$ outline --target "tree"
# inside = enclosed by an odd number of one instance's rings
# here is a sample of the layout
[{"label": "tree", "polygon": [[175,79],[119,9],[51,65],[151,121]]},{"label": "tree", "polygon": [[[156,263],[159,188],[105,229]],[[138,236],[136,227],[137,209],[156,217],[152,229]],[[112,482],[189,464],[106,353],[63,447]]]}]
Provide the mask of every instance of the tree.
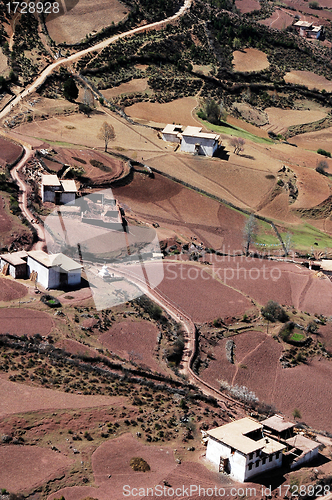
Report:
[{"label": "tree", "polygon": [[250,244],[254,239],[258,229],[256,220],[254,215],[252,214],[251,214],[246,222],[243,232],[245,244],[245,252],[247,257],[249,254],[249,250]]},{"label": "tree", "polygon": [[289,253],[292,245],[292,234],[288,232],[286,235],[284,245],[285,252],[285,256],[288,256]]},{"label": "tree", "polygon": [[82,102],[84,105],[90,107],[88,108],[93,108],[94,106],[94,96],[91,90],[87,88],[84,89],[84,90]]},{"label": "tree", "polygon": [[261,309],[262,316],[266,319],[271,322],[274,322],[279,321],[283,323],[287,322],[289,318],[286,312],[277,302],[270,300],[266,305],[266,306]]},{"label": "tree", "polygon": [[296,420],[297,419],[301,418],[301,413],[299,409],[295,408],[293,411],[293,416]]},{"label": "tree", "polygon": [[323,175],[327,175],[326,172],[327,169],[328,171],[329,166],[327,161],[325,160],[321,160],[318,164],[316,168],[316,171],[321,174]]},{"label": "tree", "polygon": [[107,148],[109,141],[114,139],[115,137],[115,132],[113,126],[106,122],[104,122],[100,129],[99,133],[98,134],[98,139],[103,140],[105,144],[105,152],[107,152]]},{"label": "tree", "polygon": [[225,121],[227,117],[227,114],[223,108],[223,103],[217,103],[213,98],[207,97],[203,102],[202,107],[198,113],[198,115],[201,119],[206,120],[213,124],[218,125],[221,120]]},{"label": "tree", "polygon": [[64,82],[63,87],[63,94],[66,99],[70,101],[77,99],[79,92],[75,82],[73,78],[71,77],[70,77]]},{"label": "tree", "polygon": [[230,142],[231,146],[235,149],[234,150],[233,152],[237,155],[244,150],[244,147],[245,141],[243,138],[239,137],[233,137]]}]

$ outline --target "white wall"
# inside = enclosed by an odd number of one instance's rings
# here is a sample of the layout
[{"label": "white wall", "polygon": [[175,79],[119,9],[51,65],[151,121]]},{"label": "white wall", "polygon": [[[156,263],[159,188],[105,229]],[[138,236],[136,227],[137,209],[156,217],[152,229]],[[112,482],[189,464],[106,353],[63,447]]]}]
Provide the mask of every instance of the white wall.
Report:
[{"label": "white wall", "polygon": [[200,145],[199,149],[198,154],[209,156],[213,156],[213,155],[216,150],[218,146],[218,142],[216,140],[196,137],[187,136],[183,136],[180,150],[186,152],[195,153],[195,144],[199,143]]},{"label": "white wall", "polygon": [[81,283],[81,272],[80,270],[78,271],[72,271],[68,272],[68,285],[73,285],[71,286],[78,285]]},{"label": "white wall", "polygon": [[302,456],[296,461],[292,463],[291,464],[290,468],[293,469],[299,466],[304,463],[309,462],[319,455],[319,448],[317,448],[315,449],[310,451],[306,454]]},{"label": "white wall", "polygon": [[48,268],[39,263],[29,256],[28,257],[27,263],[28,267],[28,273],[29,277],[32,271],[37,271],[37,282],[46,289],[47,288],[57,288],[60,283],[60,275],[58,267],[52,268]]},{"label": "white wall", "polygon": [[75,193],[68,193],[63,192],[60,197],[61,203],[66,204],[74,204],[76,196],[75,197]]},{"label": "white wall", "polygon": [[[272,461],[269,461],[269,456],[265,456],[266,459],[265,464],[263,464],[262,457],[257,457],[256,453],[254,453],[254,458],[250,461],[248,456],[247,459],[245,478],[246,480],[254,476],[265,472],[266,471],[279,467],[281,467],[282,463],[282,452],[279,452],[279,456],[277,460],[276,454],[271,455],[272,457]],[[249,463],[253,463],[251,471],[249,469]],[[256,461],[259,460],[259,464],[256,468]]]},{"label": "white wall", "polygon": [[163,140],[166,141],[171,142],[180,143],[180,138],[175,134],[163,133],[162,136]]}]

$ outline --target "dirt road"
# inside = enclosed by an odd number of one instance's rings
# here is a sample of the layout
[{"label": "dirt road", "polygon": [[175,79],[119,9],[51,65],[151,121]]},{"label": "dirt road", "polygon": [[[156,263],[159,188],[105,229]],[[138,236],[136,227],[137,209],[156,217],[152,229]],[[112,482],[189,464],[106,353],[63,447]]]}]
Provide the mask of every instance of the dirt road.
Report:
[{"label": "dirt road", "polygon": [[50,74],[57,68],[64,65],[67,65],[76,61],[89,53],[104,49],[104,48],[122,38],[129,37],[138,33],[143,32],[152,28],[156,28],[175,20],[182,16],[191,6],[192,0],[185,0],[184,4],[175,15],[169,17],[163,20],[148,24],[111,37],[93,46],[78,52],[66,58],[59,59],[46,68],[44,70],[37,78],[34,82],[23,91],[9,104],[0,112],[0,120],[4,118],[12,109],[17,104],[30,93],[38,89],[38,87],[42,85]]}]

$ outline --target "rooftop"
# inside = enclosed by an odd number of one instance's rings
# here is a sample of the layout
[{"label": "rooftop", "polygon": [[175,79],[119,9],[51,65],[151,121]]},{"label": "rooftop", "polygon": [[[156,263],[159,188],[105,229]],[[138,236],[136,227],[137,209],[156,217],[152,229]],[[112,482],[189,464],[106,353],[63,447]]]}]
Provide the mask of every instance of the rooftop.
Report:
[{"label": "rooftop", "polygon": [[284,431],[288,429],[292,429],[295,425],[296,424],[286,420],[282,416],[278,415],[274,415],[260,422],[265,427],[269,427],[267,428],[280,432]]},{"label": "rooftop", "polygon": [[263,428],[262,424],[248,417],[240,419],[211,430],[206,432],[208,435],[225,444],[239,451],[244,454],[248,454],[260,449],[267,454],[275,453],[275,452],[280,451],[286,447],[278,442],[269,438],[263,438],[257,441],[245,435],[252,432],[260,430]]},{"label": "rooftop", "polygon": [[178,132],[182,132],[183,127],[180,125],[171,124],[167,124],[162,131],[162,133],[166,133],[170,134],[172,133],[177,134]]},{"label": "rooftop", "polygon": [[77,189],[76,184],[74,180],[60,180],[60,182],[64,191],[67,192],[77,192]]},{"label": "rooftop", "polygon": [[297,435],[293,437],[286,440],[287,444],[302,451],[302,452],[307,453],[319,447],[320,443],[311,440],[300,434],[297,434]]},{"label": "rooftop", "polygon": [[201,132],[202,128],[203,127],[199,127],[187,126],[181,135],[185,136],[202,138],[215,140],[219,139],[219,134]]},{"label": "rooftop", "polygon": [[296,21],[298,22],[294,23],[294,26],[303,27],[307,27],[307,28],[311,27],[313,23],[312,23],[305,21]]},{"label": "rooftop", "polygon": [[0,254],[1,259],[2,259],[10,264],[14,266],[19,265],[26,264],[26,260],[23,260],[24,256],[26,259],[27,255],[27,251],[20,251],[18,252],[9,253],[1,255]]},{"label": "rooftop", "polygon": [[315,265],[319,265],[322,270],[325,271],[332,271],[332,260],[324,260],[320,261],[314,262]]},{"label": "rooftop", "polygon": [[44,266],[48,268],[55,267],[59,267],[64,270],[68,272],[74,270],[81,269],[82,266],[76,262],[72,259],[61,253],[57,254],[48,254],[40,250],[28,251],[28,255],[36,261],[40,263]]},{"label": "rooftop", "polygon": [[58,179],[57,175],[49,174],[46,174],[42,175],[42,185],[46,186],[59,187],[61,186],[60,180]]}]

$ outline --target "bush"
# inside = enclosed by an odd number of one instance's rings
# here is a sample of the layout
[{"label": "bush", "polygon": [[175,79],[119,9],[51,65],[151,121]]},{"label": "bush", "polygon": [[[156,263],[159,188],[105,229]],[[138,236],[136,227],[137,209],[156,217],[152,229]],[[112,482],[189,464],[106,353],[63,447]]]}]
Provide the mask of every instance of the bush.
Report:
[{"label": "bush", "polygon": [[329,167],[327,161],[325,160],[321,160],[318,164],[316,168],[316,171],[321,174],[324,175],[326,175],[326,169],[327,171]]},{"label": "bush", "polygon": [[317,10],[321,9],[321,8],[318,2],[316,1],[313,1],[309,2],[309,8]]},{"label": "bush", "polygon": [[134,471],[138,471],[145,472],[150,470],[150,466],[149,465],[143,458],[137,457],[133,457],[130,461],[129,465]]},{"label": "bush", "polygon": [[323,149],[319,148],[317,151],[318,154],[323,155],[327,157],[331,157],[331,153]]},{"label": "bush", "polygon": [[278,321],[283,323],[287,322],[289,318],[286,312],[277,302],[270,300],[261,310],[263,317],[269,321],[274,322]]}]

